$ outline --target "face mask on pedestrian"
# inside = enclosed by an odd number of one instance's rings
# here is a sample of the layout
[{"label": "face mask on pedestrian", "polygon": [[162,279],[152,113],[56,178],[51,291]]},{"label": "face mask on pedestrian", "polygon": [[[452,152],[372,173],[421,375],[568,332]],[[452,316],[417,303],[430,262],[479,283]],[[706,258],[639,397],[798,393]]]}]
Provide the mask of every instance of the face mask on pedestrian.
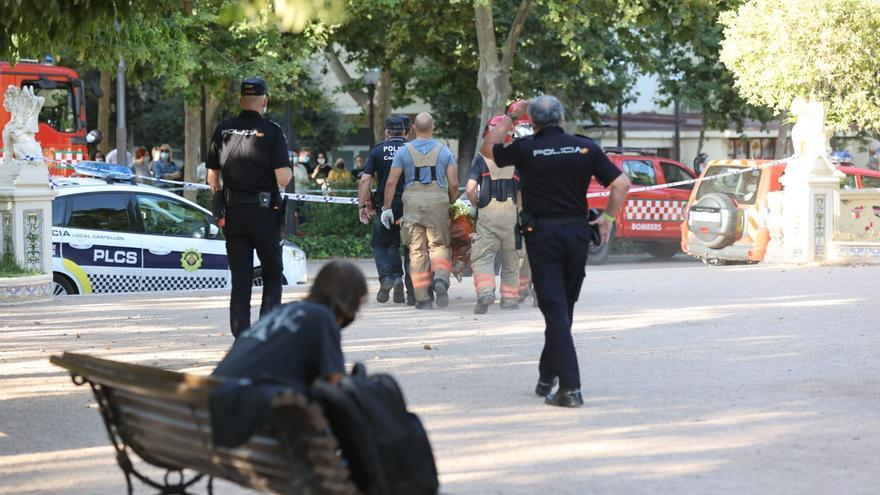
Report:
[{"label": "face mask on pedestrian", "polygon": [[324,165],[326,163],[326,159],[324,158],[319,158],[318,157],[317,162],[320,165]]},{"label": "face mask on pedestrian", "polygon": [[168,160],[169,156],[169,153],[164,151],[160,153],[160,159],[163,160]]}]

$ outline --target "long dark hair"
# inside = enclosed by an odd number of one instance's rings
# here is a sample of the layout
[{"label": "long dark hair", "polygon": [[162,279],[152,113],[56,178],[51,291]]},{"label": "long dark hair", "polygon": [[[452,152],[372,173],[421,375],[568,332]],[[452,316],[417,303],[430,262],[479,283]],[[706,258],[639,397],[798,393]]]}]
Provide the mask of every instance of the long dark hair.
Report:
[{"label": "long dark hair", "polygon": [[315,278],[312,286],[306,299],[312,302],[322,304],[330,308],[339,321],[341,327],[345,327],[353,321],[367,292],[367,286],[365,278],[361,270],[351,263],[335,260],[324,265]]}]

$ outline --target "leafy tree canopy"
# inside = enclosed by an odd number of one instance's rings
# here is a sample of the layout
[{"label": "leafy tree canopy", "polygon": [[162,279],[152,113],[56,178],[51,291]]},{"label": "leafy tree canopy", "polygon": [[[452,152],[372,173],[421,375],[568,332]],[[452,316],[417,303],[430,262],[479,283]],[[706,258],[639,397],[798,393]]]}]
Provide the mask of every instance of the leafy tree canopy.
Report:
[{"label": "leafy tree canopy", "polygon": [[825,104],[828,111],[828,124],[841,130],[854,124],[863,129],[880,129],[880,84],[877,48],[880,44],[880,1],[874,0],[749,0],[737,9],[723,13],[719,19],[725,30],[720,59],[735,75],[736,87],[745,99],[756,105],[765,105],[779,111],[787,111],[796,97],[809,98]]}]

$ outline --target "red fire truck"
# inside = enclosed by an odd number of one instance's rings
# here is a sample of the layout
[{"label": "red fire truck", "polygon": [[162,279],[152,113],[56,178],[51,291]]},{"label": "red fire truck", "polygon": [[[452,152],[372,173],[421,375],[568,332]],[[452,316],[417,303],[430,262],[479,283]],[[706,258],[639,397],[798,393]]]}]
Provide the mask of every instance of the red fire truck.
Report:
[{"label": "red fire truck", "polygon": [[[648,252],[656,258],[669,258],[680,252],[681,226],[683,219],[682,210],[690,198],[693,183],[660,189],[629,193],[620,211],[614,212],[617,218],[609,242],[599,247],[590,245],[589,261],[594,264],[601,264],[608,258],[614,239],[626,239],[645,243]],[[629,148],[605,148],[611,161],[629,176],[633,189],[694,179],[696,175],[688,168],[674,160],[660,157],[649,150]],[[588,198],[589,207],[602,210],[607,206],[608,197]],[[607,190],[593,178],[587,193],[599,193]]]},{"label": "red fire truck", "polygon": [[[66,166],[88,158],[85,100],[85,91],[83,82],[75,71],[69,68],[54,66],[48,56],[45,64],[34,61],[21,61],[15,65],[0,60],[0,91],[4,91],[10,84],[17,87],[32,86],[36,95],[46,98],[39,115],[39,131],[36,136],[43,149],[44,157],[51,160],[48,164],[52,175],[59,176],[68,176],[73,173],[72,169]],[[0,106],[0,129],[11,119],[9,113]]]}]

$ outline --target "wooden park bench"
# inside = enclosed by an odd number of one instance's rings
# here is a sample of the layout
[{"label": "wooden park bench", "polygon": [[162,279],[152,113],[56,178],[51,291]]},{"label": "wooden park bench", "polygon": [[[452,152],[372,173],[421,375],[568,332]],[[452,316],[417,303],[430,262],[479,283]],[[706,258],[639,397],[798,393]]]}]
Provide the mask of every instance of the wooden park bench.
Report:
[{"label": "wooden park bench", "polygon": [[[66,353],[50,359],[52,363],[69,370],[75,385],[88,384],[94,393],[120,468],[124,473],[129,494],[133,493],[132,476],[163,494],[184,494],[200,480],[207,477],[207,493],[213,493],[213,478],[224,479],[261,492],[316,495],[353,495],[359,493],[338,453],[337,440],[332,434],[320,407],[299,394],[284,392],[273,397],[270,419],[265,429],[237,448],[213,447],[208,395],[220,381],[214,378],[107,360],[80,354]],[[131,453],[166,472],[161,481],[150,478],[134,467]]]}]

